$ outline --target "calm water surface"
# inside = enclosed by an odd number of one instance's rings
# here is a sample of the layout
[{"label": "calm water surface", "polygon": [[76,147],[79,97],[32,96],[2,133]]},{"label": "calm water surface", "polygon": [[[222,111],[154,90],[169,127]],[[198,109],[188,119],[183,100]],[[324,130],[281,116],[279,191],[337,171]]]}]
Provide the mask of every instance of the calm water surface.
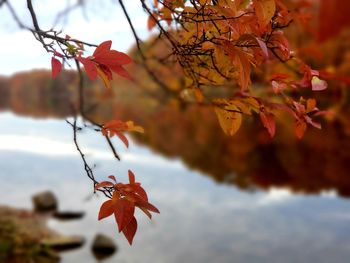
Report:
[{"label": "calm water surface", "polygon": [[83,210],[87,213],[83,220],[69,222],[49,221],[49,225],[56,230],[69,235],[84,235],[87,241],[83,248],[62,254],[62,263],[97,263],[90,251],[91,242],[96,233],[103,233],[113,238],[120,248],[115,255],[103,262],[141,262],[168,263],[177,262],[210,263],[214,262],[255,263],[297,263],[324,262],[345,263],[350,261],[350,200],[339,198],[332,192],[326,192],[319,196],[307,196],[292,193],[287,189],[271,189],[267,192],[255,191],[249,192],[240,190],[231,185],[218,184],[206,176],[188,169],[178,160],[166,159],[132,143],[127,151],[118,143],[117,147],[122,157],[122,162],[116,163],[105,149],[105,143],[99,136],[92,134],[82,135],[81,142],[88,155],[96,166],[95,171],[100,180],[113,173],[122,180],[127,179],[127,170],[131,168],[149,193],[150,201],[160,209],[162,215],[156,215],[151,222],[143,214],[138,214],[139,228],[132,247],[130,247],[124,237],[118,234],[115,224],[111,218],[98,222],[97,215],[99,206],[105,197],[92,195],[92,185],[83,172],[83,166],[73,146],[71,128],[62,120],[40,120],[18,117],[9,113],[1,113],[0,118],[0,187],[1,199],[0,203],[17,207],[31,208],[31,196],[36,192],[49,189],[55,193],[60,201],[60,210]]}]

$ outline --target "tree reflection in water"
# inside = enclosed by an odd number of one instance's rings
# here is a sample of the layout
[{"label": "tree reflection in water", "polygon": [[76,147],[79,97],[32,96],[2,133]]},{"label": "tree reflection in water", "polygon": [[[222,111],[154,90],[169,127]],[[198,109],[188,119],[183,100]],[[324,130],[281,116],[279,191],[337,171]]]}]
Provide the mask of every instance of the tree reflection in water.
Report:
[{"label": "tree reflection in water", "polygon": [[[293,191],[313,194],[317,194],[323,191],[334,190],[341,196],[350,197],[350,179],[349,175],[350,155],[350,135],[346,123],[335,120],[324,124],[322,131],[308,129],[305,137],[300,141],[296,139],[288,122],[279,123],[277,137],[271,140],[262,125],[253,119],[247,119],[237,134],[233,138],[224,135],[212,110],[208,108],[192,106],[182,107],[170,100],[165,103],[159,103],[159,98],[144,96],[144,92],[135,85],[128,84],[120,79],[112,91],[103,90],[95,83],[89,84],[85,92],[87,100],[85,106],[89,113],[95,120],[102,122],[115,118],[126,120],[131,119],[145,127],[146,133],[137,137],[137,141],[168,157],[176,157],[182,159],[190,168],[199,170],[217,181],[235,185],[242,189],[267,189],[273,187],[289,188]],[[36,117],[46,117],[63,118],[72,114],[71,110],[78,100],[75,82],[75,73],[69,72],[62,74],[55,83],[50,78],[50,73],[43,71],[37,71],[28,73],[21,73],[9,78],[0,78],[0,109],[9,110],[21,115]]]}]

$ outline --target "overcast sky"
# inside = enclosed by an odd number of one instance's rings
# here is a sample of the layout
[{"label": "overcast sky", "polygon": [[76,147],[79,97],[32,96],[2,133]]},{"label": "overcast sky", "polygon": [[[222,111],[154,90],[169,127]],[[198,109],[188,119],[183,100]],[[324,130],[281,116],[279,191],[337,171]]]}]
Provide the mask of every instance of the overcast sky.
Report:
[{"label": "overcast sky", "polygon": [[[79,8],[70,13],[69,17],[65,20],[61,20],[55,27],[56,30],[63,30],[62,36],[69,35],[80,40],[97,44],[107,40],[113,40],[112,48],[125,52],[134,44],[134,40],[127,22],[117,1],[105,0],[98,1],[94,0],[90,0],[84,9]],[[12,18],[6,6],[2,6],[0,10],[0,41],[1,45],[0,52],[0,75],[10,75],[18,71],[29,70],[36,68],[50,68],[50,63],[51,55],[46,53],[39,42],[36,41],[31,33],[19,29],[17,25]],[[33,3],[38,16],[39,24],[43,30],[50,29],[54,23],[57,12],[64,9],[67,2],[75,2],[73,1],[66,1],[34,0]],[[147,16],[141,8],[139,1],[133,1],[127,0],[125,3],[139,34],[142,38],[148,37],[147,26]],[[26,1],[17,1],[12,1],[19,16],[27,25],[31,25],[29,13],[26,7]]]}]

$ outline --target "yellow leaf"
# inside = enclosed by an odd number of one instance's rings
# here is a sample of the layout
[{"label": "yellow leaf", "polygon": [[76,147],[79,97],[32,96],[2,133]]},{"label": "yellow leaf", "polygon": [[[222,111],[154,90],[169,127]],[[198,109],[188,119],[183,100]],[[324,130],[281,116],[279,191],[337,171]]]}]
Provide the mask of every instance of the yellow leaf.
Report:
[{"label": "yellow leaf", "polygon": [[276,9],[276,7],[275,0],[255,0],[253,1],[255,10],[258,20],[259,25],[264,29],[271,20],[275,13]]},{"label": "yellow leaf", "polygon": [[[218,107],[215,107],[215,112],[218,118],[221,127],[225,133],[225,134],[229,135],[233,135],[237,132],[241,125],[242,121],[242,114],[232,111],[228,111]],[[239,111],[238,107],[235,110]]]},{"label": "yellow leaf", "polygon": [[107,88],[111,88],[111,85],[110,80],[109,80],[107,75],[98,67],[97,68],[97,72],[100,77],[104,83],[105,87]]},{"label": "yellow leaf", "polygon": [[134,122],[132,121],[127,121],[126,124],[127,128],[125,129],[128,131],[134,131],[142,133],[144,133],[144,131],[143,127],[135,125],[134,126]]},{"label": "yellow leaf", "polygon": [[171,10],[165,7],[163,7],[160,11],[162,19],[164,19],[168,24],[169,25],[171,24],[172,18],[172,14]]},{"label": "yellow leaf", "polygon": [[234,109],[234,110],[238,108],[243,114],[251,115],[251,107],[244,102],[244,101],[237,99],[238,100],[234,100],[230,101],[230,105],[226,106],[225,109],[230,110]]},{"label": "yellow leaf", "polygon": [[252,108],[250,109],[256,112],[259,112],[260,106],[259,102],[256,98],[252,97],[247,97],[242,100]]},{"label": "yellow leaf", "polygon": [[247,98],[242,98],[231,100],[230,100],[221,99],[213,101],[221,105],[223,105],[223,109],[231,111],[239,111],[243,114],[251,115],[252,111],[257,112],[259,112],[259,107],[260,109],[259,102],[253,97],[245,97]]}]

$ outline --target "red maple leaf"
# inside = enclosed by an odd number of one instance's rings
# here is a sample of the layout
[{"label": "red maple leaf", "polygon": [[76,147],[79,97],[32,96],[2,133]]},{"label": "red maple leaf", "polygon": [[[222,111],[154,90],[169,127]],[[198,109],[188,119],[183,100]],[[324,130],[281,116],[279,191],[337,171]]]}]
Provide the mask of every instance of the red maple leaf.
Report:
[{"label": "red maple leaf", "polygon": [[131,80],[132,78],[129,74],[123,67],[123,65],[129,64],[133,61],[127,54],[111,49],[112,41],[110,40],[102,43],[96,48],[92,56],[85,57],[77,56],[76,59],[81,63],[82,63],[89,78],[92,80],[96,79],[97,75],[101,77],[105,84],[105,86],[110,87],[109,81],[113,79],[112,72],[113,72],[123,77],[127,78]]},{"label": "red maple leaf", "polygon": [[55,79],[60,72],[62,68],[62,64],[59,60],[54,57],[53,56],[51,60],[52,74],[52,79]]}]

